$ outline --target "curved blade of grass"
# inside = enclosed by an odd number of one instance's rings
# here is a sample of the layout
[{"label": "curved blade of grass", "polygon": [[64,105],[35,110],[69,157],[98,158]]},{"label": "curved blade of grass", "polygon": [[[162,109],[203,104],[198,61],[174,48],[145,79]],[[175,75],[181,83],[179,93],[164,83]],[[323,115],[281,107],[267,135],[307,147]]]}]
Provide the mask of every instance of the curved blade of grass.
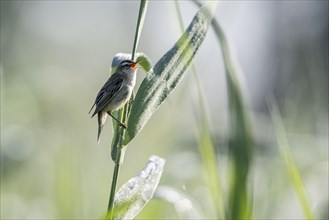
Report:
[{"label": "curved blade of grass", "polygon": [[[115,120],[112,120],[112,124],[114,133],[112,140],[111,147],[111,156],[113,161],[116,161],[118,145],[119,143],[119,132],[121,132],[121,128]],[[139,64],[145,72],[147,72],[151,71],[152,67],[151,61],[149,59],[145,54],[141,53],[136,53],[136,61],[140,61]],[[119,53],[114,56],[114,57],[112,61],[112,73],[114,73],[115,72],[117,67],[122,61],[127,59],[131,59],[131,54],[125,53]],[[134,93],[127,104],[127,118],[130,113],[133,101],[134,101]],[[113,112],[114,117],[118,118],[122,114],[122,110],[117,111]],[[121,164],[124,157],[121,157]]]},{"label": "curved blade of grass", "polygon": [[315,219],[311,209],[303,183],[302,179],[297,166],[292,155],[290,151],[290,147],[287,139],[285,130],[279,110],[275,103],[273,98],[268,99],[268,104],[270,111],[276,134],[280,153],[283,158],[285,162],[285,166],[287,170],[291,183],[296,193],[300,203],[303,209],[304,213],[306,219],[310,220]]},{"label": "curved blade of grass", "polygon": [[113,217],[115,219],[133,219],[143,208],[150,200],[152,198],[161,178],[165,163],[165,160],[157,156],[151,156],[143,170],[141,170],[139,174],[132,178],[121,187],[115,195]]},{"label": "curved blade of grass", "polygon": [[252,202],[248,194],[248,174],[252,157],[254,144],[254,140],[249,122],[249,118],[245,111],[245,105],[237,77],[236,69],[233,63],[226,37],[223,31],[216,20],[213,20],[212,25],[221,46],[224,61],[228,92],[229,112],[229,123],[230,129],[229,144],[229,148],[232,158],[232,168],[230,188],[229,209],[229,219],[250,219],[252,216]]},{"label": "curved blade of grass", "polygon": [[[207,116],[206,105],[201,87],[195,66],[195,64],[192,64],[193,81],[194,81],[198,96],[198,102],[193,105],[194,111],[201,115],[201,121],[198,127],[199,137],[199,142],[198,146],[200,151],[203,165],[205,179],[210,197],[212,199],[214,208],[218,219],[223,219],[225,215],[224,198],[222,190],[219,172],[218,163],[216,155],[215,148],[209,129],[209,120]],[[175,4],[179,22],[180,27],[183,32],[184,29],[183,20],[181,14],[178,2],[175,0]]]},{"label": "curved blade of grass", "polygon": [[[229,138],[229,147],[232,158],[232,169],[229,200],[229,213],[227,217],[231,219],[250,219],[252,214],[252,208],[251,201],[248,195],[247,184],[247,178],[251,161],[252,154],[253,152],[254,140],[249,122],[249,118],[245,111],[244,102],[237,77],[237,73],[236,68],[233,62],[225,34],[218,23],[216,19],[212,19],[212,25],[220,45],[224,61],[228,92],[229,112],[230,137]],[[194,0],[193,2],[200,7],[201,4]]]},{"label": "curved blade of grass", "polygon": [[216,5],[216,1],[208,3],[197,12],[189,26],[177,42],[155,65],[153,70],[144,79],[136,95],[128,121],[129,125],[124,138],[124,145],[128,144],[143,128],[152,115],[177,85],[183,76],[186,69],[192,61],[198,49],[205,37],[212,18],[213,11]]},{"label": "curved blade of grass", "polygon": [[216,154],[214,147],[213,141],[209,129],[208,122],[203,118],[200,123],[199,130],[199,141],[198,145],[201,155],[202,161],[204,168],[204,174],[208,190],[210,194],[210,198],[212,199],[213,205],[215,209],[216,219],[225,219],[225,210],[223,194],[222,190],[221,185],[218,166]]}]

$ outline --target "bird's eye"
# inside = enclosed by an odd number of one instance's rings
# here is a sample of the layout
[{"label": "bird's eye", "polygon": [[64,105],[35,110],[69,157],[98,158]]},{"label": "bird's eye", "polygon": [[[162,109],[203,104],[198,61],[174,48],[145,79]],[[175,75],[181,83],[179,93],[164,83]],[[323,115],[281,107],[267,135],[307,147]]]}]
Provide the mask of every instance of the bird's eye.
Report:
[{"label": "bird's eye", "polygon": [[126,61],[124,61],[120,64],[121,68],[128,69],[129,69],[132,63],[133,62]]}]

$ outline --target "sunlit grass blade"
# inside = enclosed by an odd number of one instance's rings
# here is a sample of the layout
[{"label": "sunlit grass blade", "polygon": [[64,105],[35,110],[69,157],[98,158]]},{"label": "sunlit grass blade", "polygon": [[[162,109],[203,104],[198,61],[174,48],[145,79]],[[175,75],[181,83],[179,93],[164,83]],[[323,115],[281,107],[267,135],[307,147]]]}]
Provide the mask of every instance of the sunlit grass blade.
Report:
[{"label": "sunlit grass blade", "polygon": [[283,123],[279,110],[273,98],[268,99],[268,104],[270,111],[275,130],[276,135],[279,149],[281,155],[284,160],[286,169],[291,183],[296,193],[300,203],[303,209],[304,213],[306,219],[310,220],[315,219],[311,209],[307,195],[300,173],[293,157],[291,153],[290,148]]},{"label": "sunlit grass blade", "polygon": [[224,33],[216,20],[213,20],[212,24],[220,44],[224,61],[228,92],[229,114],[229,125],[230,129],[229,144],[229,149],[232,159],[232,169],[230,186],[229,207],[229,214],[228,218],[233,219],[250,219],[252,215],[252,205],[248,193],[248,174],[253,154],[254,140],[248,116],[245,111],[245,106],[239,83],[237,77],[236,67],[234,66],[227,41]]},{"label": "sunlit grass blade", "polygon": [[209,130],[207,122],[203,119],[200,126],[199,131],[199,149],[201,153],[202,162],[204,167],[204,174],[206,179],[207,187],[215,209],[217,219],[225,219],[225,210],[224,203],[223,194],[221,186],[218,166],[216,154],[214,147],[213,141]]},{"label": "sunlit grass blade", "polygon": [[[148,162],[144,168],[139,174],[132,178],[121,187],[115,195],[113,217],[115,219],[133,219],[143,208],[150,200],[152,198],[161,178],[165,163],[165,160],[157,156],[151,156]],[[108,215],[105,219],[110,219]]]},{"label": "sunlit grass blade", "polygon": [[129,143],[143,128],[152,115],[177,85],[182,78],[186,69],[191,63],[194,57],[205,37],[210,23],[212,19],[212,14],[217,2],[210,2],[203,7],[197,12],[189,26],[177,42],[155,65],[151,72],[144,79],[136,95],[128,121],[129,125],[125,135],[124,144]]},{"label": "sunlit grass blade", "polygon": [[[194,110],[200,114],[201,121],[198,127],[199,137],[199,151],[201,152],[201,156],[204,169],[204,174],[206,181],[209,195],[212,199],[214,208],[218,219],[223,219],[225,216],[224,200],[221,185],[217,159],[214,145],[211,136],[209,129],[209,121],[207,116],[206,105],[203,97],[203,93],[201,87],[196,70],[195,66],[196,65],[192,64],[193,81],[194,81],[197,92],[198,97],[197,104],[194,104]],[[175,0],[175,4],[179,22],[180,27],[183,32],[184,29],[183,21],[182,17],[178,2]]]},{"label": "sunlit grass blade", "polygon": [[[215,18],[212,21],[212,25],[220,45],[224,61],[228,92],[229,112],[229,124],[230,128],[229,137],[229,148],[232,160],[232,169],[230,186],[228,211],[227,218],[232,219],[250,219],[252,215],[252,202],[248,194],[248,174],[253,153],[254,141],[248,116],[246,113],[243,95],[240,90],[240,86],[237,77],[237,71],[233,61],[226,37],[223,31]],[[201,5],[197,1],[193,1],[199,6]]]},{"label": "sunlit grass blade", "polygon": [[242,96],[239,90],[237,83],[231,75],[227,73],[226,75],[227,79],[227,83],[229,100],[229,121],[230,125],[229,150],[232,160],[232,169],[230,186],[229,211],[230,209],[229,218],[232,219],[250,219],[252,214],[252,205],[248,193],[248,175],[252,158],[253,142],[253,137],[251,134],[251,127],[249,126],[249,122],[245,112],[245,108],[242,100]]},{"label": "sunlit grass blade", "polygon": [[212,23],[215,33],[220,44],[224,61],[228,92],[229,112],[229,123],[230,129],[229,144],[229,148],[232,158],[232,169],[230,186],[229,209],[229,214],[228,218],[233,219],[250,219],[252,215],[252,205],[248,193],[248,174],[252,158],[254,144],[254,140],[248,116],[245,111],[245,106],[237,76],[236,68],[233,63],[226,37],[223,31],[216,20],[214,19]]}]

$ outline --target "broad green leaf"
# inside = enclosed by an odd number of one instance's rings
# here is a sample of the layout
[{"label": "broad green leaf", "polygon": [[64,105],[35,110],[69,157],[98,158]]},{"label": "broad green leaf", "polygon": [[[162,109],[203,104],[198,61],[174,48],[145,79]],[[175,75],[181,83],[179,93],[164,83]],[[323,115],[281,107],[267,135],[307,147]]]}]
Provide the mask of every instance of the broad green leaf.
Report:
[{"label": "broad green leaf", "polygon": [[145,78],[139,88],[132,106],[131,112],[128,119],[128,128],[125,134],[124,145],[128,144],[143,128],[152,115],[177,85],[181,80],[186,69],[191,63],[194,57],[205,37],[210,23],[212,19],[212,15],[217,2],[209,2],[197,12],[189,26],[177,42],[154,66],[153,71],[151,70]]},{"label": "broad green leaf", "polygon": [[114,219],[133,219],[143,208],[150,200],[152,198],[161,178],[165,163],[165,160],[157,156],[151,156],[143,170],[141,170],[139,174],[132,178],[121,187],[115,195],[113,215]]},{"label": "broad green leaf", "polygon": [[[115,120],[112,120],[112,122],[114,133],[112,140],[111,149],[111,156],[113,161],[117,160],[116,159],[117,153],[117,147],[119,142],[119,138],[121,138],[120,133],[121,132],[122,132],[121,128]],[[140,61],[139,65],[140,65],[145,72],[151,71],[152,65],[150,61],[146,55],[142,53],[136,53],[135,56],[136,57],[136,61]],[[111,70],[113,74],[115,72],[117,67],[122,61],[127,59],[131,59],[131,54],[125,53],[117,53],[112,60],[112,63]],[[132,105],[134,98],[134,93],[131,98],[127,104],[127,116],[128,116],[131,110]],[[119,119],[122,113],[122,109],[119,110],[114,112],[113,113],[114,117],[118,118]],[[123,160],[124,156],[120,159]]]}]

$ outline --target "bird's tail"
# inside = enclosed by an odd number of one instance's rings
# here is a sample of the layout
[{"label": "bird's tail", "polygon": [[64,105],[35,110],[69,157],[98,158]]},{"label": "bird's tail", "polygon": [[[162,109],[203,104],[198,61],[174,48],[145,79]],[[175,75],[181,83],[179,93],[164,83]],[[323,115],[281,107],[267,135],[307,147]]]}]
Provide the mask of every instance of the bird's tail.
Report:
[{"label": "bird's tail", "polygon": [[89,112],[88,113],[89,115],[90,113],[94,107],[96,103],[94,103],[91,108]]},{"label": "bird's tail", "polygon": [[103,127],[105,123],[107,117],[107,113],[102,111],[98,113],[98,133],[97,140],[98,144],[100,140],[100,135]]},{"label": "bird's tail", "polygon": [[99,145],[101,130],[102,132],[103,125],[99,125],[98,127],[98,131],[97,142]]}]

